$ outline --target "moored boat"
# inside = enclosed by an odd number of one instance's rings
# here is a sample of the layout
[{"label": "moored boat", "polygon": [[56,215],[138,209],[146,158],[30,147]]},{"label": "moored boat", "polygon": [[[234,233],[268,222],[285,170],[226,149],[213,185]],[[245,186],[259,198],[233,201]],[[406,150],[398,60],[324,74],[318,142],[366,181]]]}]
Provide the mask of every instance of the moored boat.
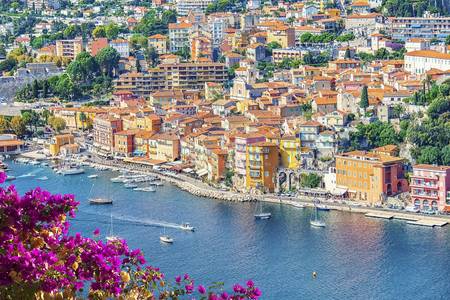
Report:
[{"label": "moored boat", "polygon": [[84,169],[80,168],[68,168],[60,170],[60,174],[65,175],[63,176],[70,175],[77,175],[82,174],[86,171]]},{"label": "moored boat", "polygon": [[102,198],[91,198],[90,200],[89,198],[89,203],[92,204],[100,205],[109,204],[113,204],[113,200],[112,199]]}]

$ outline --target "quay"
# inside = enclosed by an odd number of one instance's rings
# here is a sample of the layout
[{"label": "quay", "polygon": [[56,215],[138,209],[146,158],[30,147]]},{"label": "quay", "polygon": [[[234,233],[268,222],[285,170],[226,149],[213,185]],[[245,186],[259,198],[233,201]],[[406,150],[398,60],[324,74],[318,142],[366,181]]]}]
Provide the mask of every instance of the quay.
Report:
[{"label": "quay", "polygon": [[365,214],[366,217],[378,218],[387,219],[393,219],[394,217],[394,215],[390,213],[380,212],[370,212]]}]

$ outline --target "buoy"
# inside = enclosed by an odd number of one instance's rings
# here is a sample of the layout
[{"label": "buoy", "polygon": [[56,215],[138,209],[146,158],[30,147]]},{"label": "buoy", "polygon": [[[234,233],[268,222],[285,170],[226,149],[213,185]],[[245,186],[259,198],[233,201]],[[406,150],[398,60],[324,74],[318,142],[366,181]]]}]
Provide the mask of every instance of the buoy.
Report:
[{"label": "buoy", "polygon": [[314,279],[317,278],[317,273],[314,271],[312,274],[312,276]]}]

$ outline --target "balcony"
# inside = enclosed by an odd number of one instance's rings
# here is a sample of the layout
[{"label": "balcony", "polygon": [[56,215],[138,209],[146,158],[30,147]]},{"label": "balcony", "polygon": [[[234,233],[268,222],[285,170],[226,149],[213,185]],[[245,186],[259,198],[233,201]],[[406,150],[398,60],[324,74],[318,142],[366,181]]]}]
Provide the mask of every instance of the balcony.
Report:
[{"label": "balcony", "polygon": [[427,182],[412,180],[410,186],[413,187],[423,188],[430,189],[439,189],[439,186],[436,184],[431,182]]},{"label": "balcony", "polygon": [[418,192],[413,190],[412,196],[415,197],[431,199],[439,199],[439,197],[438,193],[434,194],[430,193]]}]

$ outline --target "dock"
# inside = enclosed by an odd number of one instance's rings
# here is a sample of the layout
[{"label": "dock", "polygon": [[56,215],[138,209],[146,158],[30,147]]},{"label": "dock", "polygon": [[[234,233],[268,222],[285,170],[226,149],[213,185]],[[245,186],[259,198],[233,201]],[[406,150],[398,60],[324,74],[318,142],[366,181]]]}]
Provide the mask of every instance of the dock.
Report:
[{"label": "dock", "polygon": [[364,215],[367,217],[377,218],[388,219],[392,219],[394,218],[394,214],[386,212],[369,212]]},{"label": "dock", "polygon": [[426,218],[428,219],[420,219],[416,221],[408,221],[407,224],[420,226],[433,227],[441,227],[445,226],[448,222],[444,220],[436,219],[432,219]]}]

